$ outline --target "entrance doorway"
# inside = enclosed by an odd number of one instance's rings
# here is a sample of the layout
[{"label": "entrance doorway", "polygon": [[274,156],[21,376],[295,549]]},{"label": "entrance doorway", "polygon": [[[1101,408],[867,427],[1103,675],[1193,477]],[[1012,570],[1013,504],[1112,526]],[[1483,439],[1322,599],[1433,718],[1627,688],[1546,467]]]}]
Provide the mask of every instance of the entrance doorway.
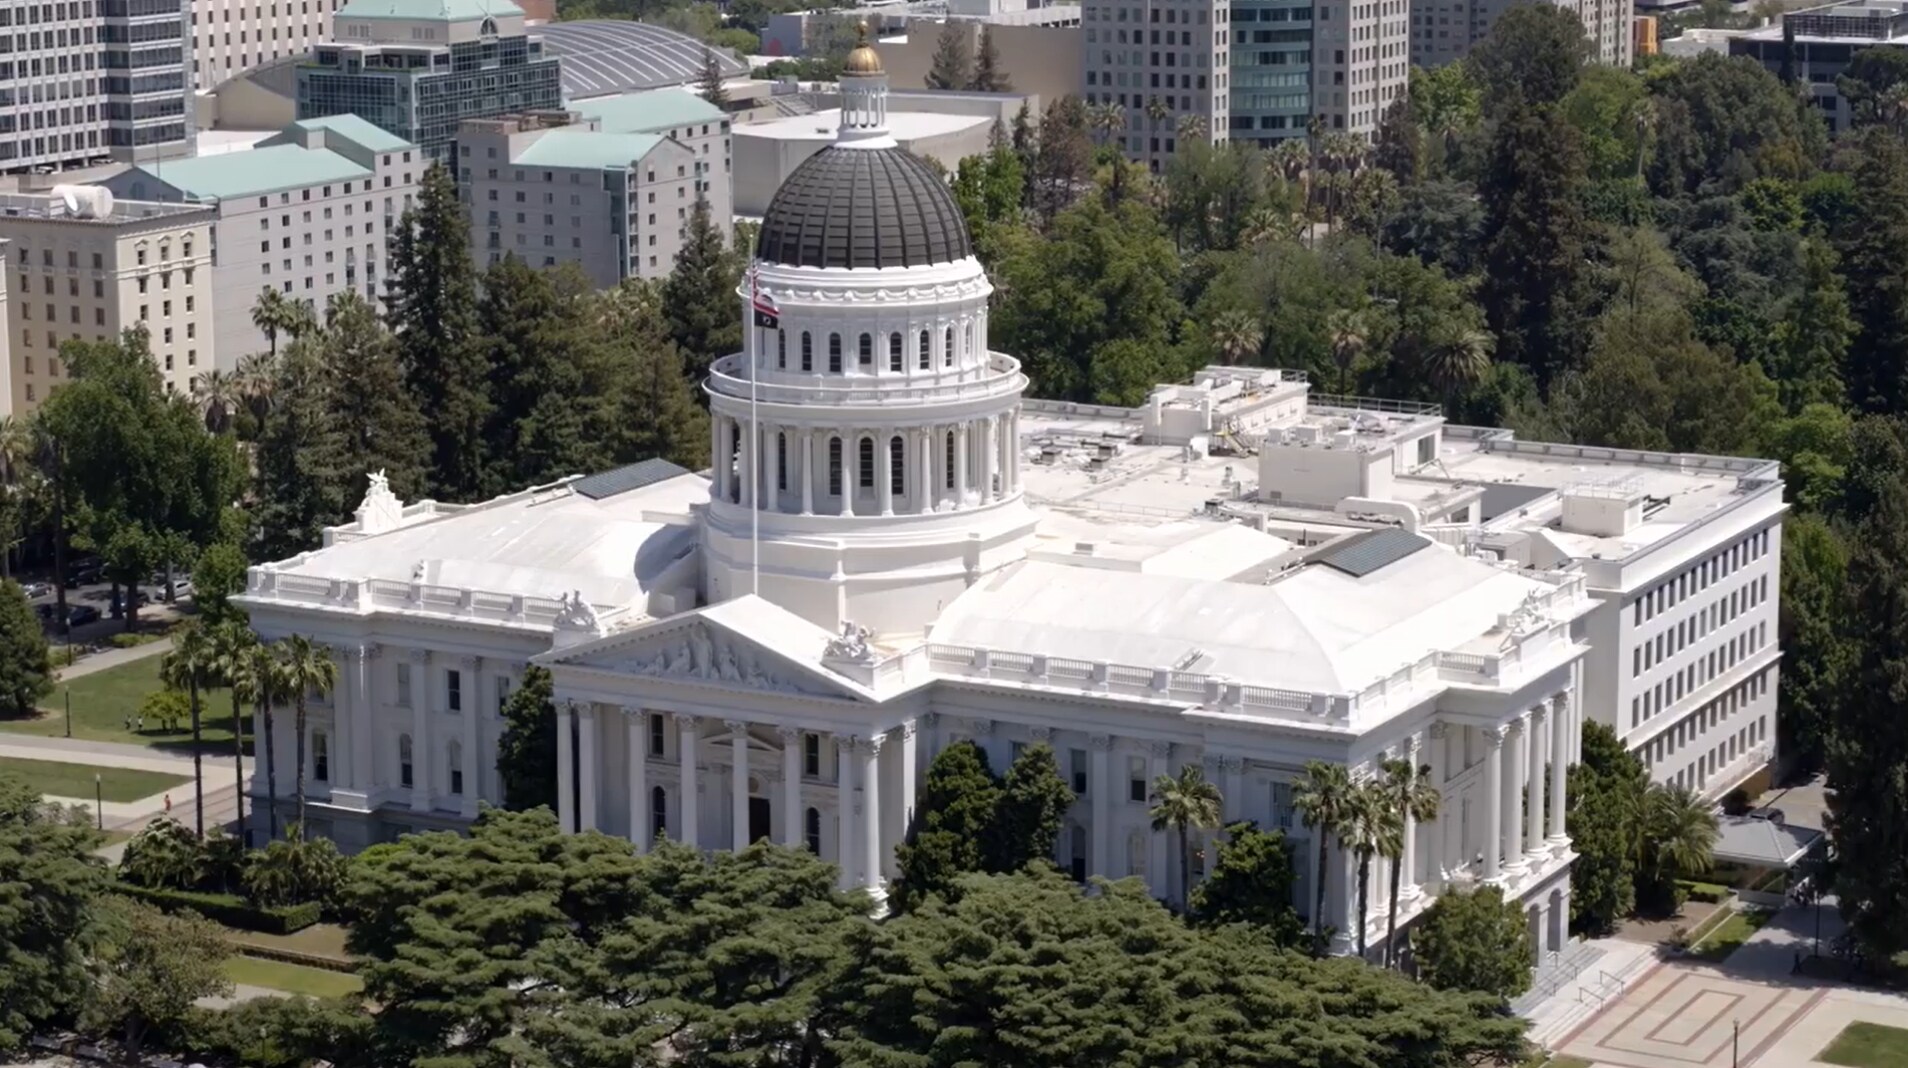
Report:
[{"label": "entrance doorway", "polygon": [[748,807],[749,842],[753,843],[760,840],[773,838],[770,802],[766,798],[750,797]]}]

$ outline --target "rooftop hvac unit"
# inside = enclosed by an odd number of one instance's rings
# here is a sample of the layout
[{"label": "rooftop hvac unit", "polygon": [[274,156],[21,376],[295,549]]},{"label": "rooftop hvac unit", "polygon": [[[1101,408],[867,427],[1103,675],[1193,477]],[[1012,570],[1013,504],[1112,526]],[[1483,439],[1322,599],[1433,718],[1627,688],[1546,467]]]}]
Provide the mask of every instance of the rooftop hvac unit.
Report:
[{"label": "rooftop hvac unit", "polygon": [[59,199],[67,215],[75,218],[86,219],[101,219],[109,217],[113,211],[114,199],[112,193],[104,187],[79,185],[57,185],[51,193]]}]

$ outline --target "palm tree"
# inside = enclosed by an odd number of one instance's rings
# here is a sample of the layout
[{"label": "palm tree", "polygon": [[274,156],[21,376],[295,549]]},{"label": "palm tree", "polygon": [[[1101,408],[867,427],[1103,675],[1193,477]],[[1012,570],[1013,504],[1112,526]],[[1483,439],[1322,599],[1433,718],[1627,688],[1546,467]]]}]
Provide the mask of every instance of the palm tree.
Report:
[{"label": "palm tree", "polygon": [[1495,338],[1487,331],[1473,327],[1458,329],[1428,346],[1421,354],[1421,370],[1427,380],[1445,396],[1447,411],[1455,393],[1482,380],[1489,371]]},{"label": "palm tree", "polygon": [[1163,98],[1157,96],[1150,98],[1145,108],[1146,115],[1154,121],[1153,131],[1157,131],[1159,127],[1171,114],[1171,107]]},{"label": "palm tree", "polygon": [[[1414,766],[1410,760],[1390,759],[1382,763],[1382,777],[1378,786],[1401,827],[1409,820],[1421,823],[1435,821],[1439,816],[1441,797],[1436,787],[1430,783],[1430,765]],[[1397,855],[1387,854],[1388,860],[1392,861],[1384,964],[1391,968],[1394,958],[1396,919],[1402,872],[1401,848]]]},{"label": "palm tree", "polygon": [[263,353],[254,353],[239,359],[235,373],[235,387],[239,397],[256,422],[261,424],[271,409],[277,374],[276,356]]},{"label": "palm tree", "polygon": [[297,826],[302,831],[305,819],[306,801],[305,750],[306,743],[307,704],[310,697],[328,695],[337,683],[337,666],[328,649],[301,635],[294,635],[277,643],[279,676],[285,694],[295,703],[295,783]]},{"label": "palm tree", "polygon": [[207,430],[214,434],[223,434],[229,429],[233,415],[241,400],[237,376],[215,368],[192,378],[192,401],[200,409]]},{"label": "palm tree", "polygon": [[1088,107],[1086,117],[1088,126],[1100,143],[1104,145],[1115,135],[1124,129],[1126,122],[1126,112],[1122,105],[1110,101]]},{"label": "palm tree", "polygon": [[1182,141],[1197,141],[1205,139],[1208,133],[1208,124],[1204,117],[1196,115],[1188,115],[1181,118],[1176,127],[1177,137]]},{"label": "palm tree", "polygon": [[272,841],[278,838],[278,818],[276,805],[273,706],[285,697],[284,681],[276,646],[257,641],[250,650],[249,663],[246,667],[245,684],[257,710],[258,733],[262,733],[268,802],[268,836]]},{"label": "palm tree", "polygon": [[1372,781],[1359,781],[1354,788],[1347,817],[1347,830],[1342,836],[1357,858],[1357,889],[1358,911],[1356,946],[1358,957],[1364,958],[1367,947],[1368,896],[1370,869],[1374,855],[1393,856],[1402,851],[1402,824],[1398,813],[1389,808],[1387,795],[1379,783]]},{"label": "palm tree", "polygon": [[216,649],[201,623],[193,622],[174,637],[172,651],[164,657],[161,666],[161,679],[170,687],[188,692],[193,751],[195,798],[195,830],[200,839],[204,838],[204,792],[201,744],[202,740],[201,689],[209,684],[216,671]]},{"label": "palm tree", "polygon": [[1657,782],[1648,788],[1643,803],[1645,833],[1641,837],[1647,852],[1646,862],[1664,886],[1674,879],[1707,871],[1713,864],[1713,850],[1719,835],[1714,807],[1684,785],[1665,786]]},{"label": "palm tree", "polygon": [[1154,832],[1176,829],[1180,843],[1180,905],[1182,909],[1189,906],[1192,856],[1190,830],[1216,828],[1221,820],[1222,798],[1218,787],[1206,779],[1200,766],[1190,764],[1183,767],[1178,778],[1162,775],[1156,779],[1150,800],[1152,807],[1149,814]]},{"label": "palm tree", "polygon": [[278,288],[269,285],[262,288],[251,310],[251,321],[265,336],[268,342],[270,356],[276,358],[278,339],[281,333],[289,334],[293,326],[293,306],[299,302],[287,298]]},{"label": "palm tree", "polygon": [[1234,365],[1241,363],[1249,356],[1257,353],[1263,339],[1263,328],[1258,319],[1248,312],[1236,309],[1223,312],[1215,318],[1212,328],[1212,342],[1225,364]]},{"label": "palm tree", "polygon": [[0,494],[5,496],[0,504],[0,547],[0,577],[11,577],[11,554],[16,538],[19,514],[17,507],[21,494],[20,479],[28,470],[36,449],[36,443],[30,426],[24,418],[8,414],[0,416]]},{"label": "palm tree", "polygon": [[1294,783],[1293,804],[1303,823],[1312,830],[1316,851],[1315,903],[1312,914],[1316,952],[1322,955],[1325,947],[1323,921],[1327,879],[1327,838],[1335,834],[1342,838],[1348,826],[1352,796],[1356,788],[1344,766],[1315,760],[1307,762],[1303,776]]},{"label": "palm tree", "polygon": [[1636,160],[1636,178],[1640,184],[1643,180],[1650,139],[1658,125],[1659,113],[1653,100],[1646,97],[1636,102],[1635,119],[1637,137]]},{"label": "palm tree", "polygon": [[1339,371],[1338,392],[1342,397],[1350,394],[1350,369],[1367,343],[1369,329],[1361,309],[1340,308],[1332,311],[1325,322],[1330,340],[1332,358]]},{"label": "palm tree", "polygon": [[235,777],[238,827],[242,838],[245,833],[244,795],[242,702],[253,700],[258,640],[249,628],[237,620],[228,620],[214,628],[211,635],[214,672],[230,689],[232,708],[232,729],[234,737]]}]

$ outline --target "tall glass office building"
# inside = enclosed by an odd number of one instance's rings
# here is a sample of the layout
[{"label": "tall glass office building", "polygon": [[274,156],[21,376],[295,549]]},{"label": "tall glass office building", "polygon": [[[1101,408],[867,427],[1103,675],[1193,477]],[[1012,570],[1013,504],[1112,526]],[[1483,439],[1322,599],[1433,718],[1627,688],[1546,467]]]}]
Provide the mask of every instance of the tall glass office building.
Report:
[{"label": "tall glass office building", "polygon": [[545,55],[541,40],[526,33],[523,11],[508,0],[351,0],[333,18],[333,39],[318,46],[297,71],[298,118],[354,114],[423,149],[433,160],[449,164],[457,128],[465,120],[562,106],[559,60]]},{"label": "tall glass office building", "polygon": [[1311,111],[1313,24],[1313,0],[1231,0],[1230,83],[1230,139],[1269,147],[1282,139],[1305,136]]}]

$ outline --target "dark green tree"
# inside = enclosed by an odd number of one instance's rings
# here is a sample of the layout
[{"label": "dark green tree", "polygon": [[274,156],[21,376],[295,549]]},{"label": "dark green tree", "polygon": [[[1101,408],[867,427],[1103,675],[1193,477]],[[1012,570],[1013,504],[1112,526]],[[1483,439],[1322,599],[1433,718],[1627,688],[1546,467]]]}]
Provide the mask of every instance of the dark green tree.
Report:
[{"label": "dark green tree", "polygon": [[1054,750],[1048,743],[1037,743],[1024,749],[1009,767],[1001,787],[992,827],[987,836],[988,868],[994,871],[1016,871],[1034,862],[1052,863],[1065,814],[1077,797],[1067,782],[1062,778]]},{"label": "dark green tree", "polygon": [[1668,66],[1649,81],[1656,115],[1655,147],[1648,170],[1649,186],[1661,196],[1703,192],[1735,192],[1762,176],[1798,180],[1806,177],[1826,150],[1826,136],[1817,107],[1802,100],[1754,58],[1707,53],[1687,62]]},{"label": "dark green tree", "polygon": [[1908,150],[1899,138],[1884,129],[1872,128],[1858,132],[1849,150],[1852,158],[1851,175],[1863,192],[1860,213],[1846,221],[1834,236],[1857,329],[1847,353],[1845,378],[1852,404],[1867,411],[1898,413],[1908,409],[1908,265],[1898,253],[1908,239]]},{"label": "dark green tree", "polygon": [[983,23],[980,30],[978,51],[975,56],[973,71],[965,87],[971,91],[989,93],[1008,93],[1013,91],[1012,79],[1001,67],[998,46],[991,32],[991,27]]},{"label": "dark green tree", "polygon": [[321,339],[307,335],[285,347],[275,368],[274,405],[263,424],[255,452],[254,502],[250,512],[255,528],[255,552],[261,560],[282,559],[319,546],[323,528],[343,521],[352,499],[347,480],[364,476],[349,471],[338,424],[333,420]]},{"label": "dark green tree", "polygon": [[1437,989],[1481,992],[1509,1000],[1529,989],[1534,955],[1525,911],[1519,902],[1505,900],[1501,888],[1485,885],[1472,890],[1448,890],[1440,894],[1412,931],[1412,944],[1420,978]]},{"label": "dark green tree", "polygon": [[1648,777],[1640,759],[1628,751],[1609,727],[1590,721],[1583,728],[1580,762],[1568,769],[1566,827],[1578,856],[1571,873],[1572,927],[1598,936],[1634,910],[1636,865],[1639,848],[1638,822]]},{"label": "dark green tree", "polygon": [[670,337],[661,309],[658,287],[647,282],[628,282],[598,298],[597,314],[603,333],[601,360],[586,379],[585,390],[591,404],[590,434],[596,441],[611,444],[614,462],[629,462],[658,456],[695,470],[708,463],[708,416],[698,404],[682,355]]},{"label": "dark green tree", "polygon": [[1836,90],[1847,103],[1855,123],[1863,125],[1891,122],[1889,96],[1894,87],[1908,82],[1908,56],[1891,47],[1877,46],[1856,51],[1840,75],[1835,78]]},{"label": "dark green tree", "polygon": [[662,286],[662,304],[671,336],[687,364],[691,380],[701,381],[714,359],[739,351],[742,346],[741,321],[742,313],[737,294],[742,268],[741,258],[729,248],[721,231],[712,221],[706,199],[699,195],[689,217],[684,243],[674,268]]},{"label": "dark green tree", "polygon": [[539,665],[528,666],[521,681],[506,700],[502,712],[504,727],[498,743],[497,769],[503,783],[505,808],[519,811],[547,805],[554,812],[558,807],[558,753],[557,718],[553,702],[551,674]]},{"label": "dark green tree", "polygon": [[925,81],[927,89],[944,90],[960,90],[968,87],[973,77],[973,64],[969,49],[970,26],[962,21],[948,20],[943,23],[937,36],[935,49]]},{"label": "dark green tree", "polygon": [[487,492],[498,493],[604,465],[607,457],[597,452],[585,426],[588,407],[582,396],[586,370],[596,358],[599,333],[585,327],[587,283],[567,272],[535,270],[512,253],[483,274],[478,317],[480,336],[490,370],[491,393],[486,438],[496,457],[487,474]]},{"label": "dark green tree", "polygon": [[73,1020],[74,1007],[82,1002],[90,986],[86,970],[98,903],[106,894],[110,876],[104,864],[92,851],[100,840],[90,826],[43,804],[37,794],[13,777],[0,773],[0,1050],[18,1050],[42,1027]]},{"label": "dark green tree", "polygon": [[1293,848],[1281,831],[1264,832],[1247,821],[1228,825],[1209,875],[1194,889],[1187,917],[1190,922],[1204,926],[1251,924],[1280,946],[1299,948],[1309,943],[1309,935],[1291,900],[1297,874]]},{"label": "dark green tree", "polygon": [[1840,274],[1835,250],[1827,242],[1812,238],[1802,244],[1802,275],[1800,289],[1786,304],[1776,328],[1769,373],[1778,388],[1785,409],[1794,414],[1811,404],[1844,404],[1847,398],[1841,371],[1857,329],[1850,306],[1847,286]]},{"label": "dark green tree", "polygon": [[1829,736],[1850,659],[1856,647],[1844,630],[1847,610],[1848,551],[1834,527],[1818,516],[1797,515],[1783,524],[1779,637],[1786,657],[1778,688],[1778,749],[1788,769],[1813,770],[1821,767],[1827,755]]},{"label": "dark green tree", "polygon": [[326,321],[317,338],[324,369],[326,418],[337,436],[335,447],[343,464],[344,500],[352,503],[366,473],[383,471],[393,492],[402,499],[415,499],[426,490],[430,441],[424,419],[405,387],[396,341],[378,317],[374,308],[353,290],[347,290],[331,297]]},{"label": "dark green tree", "polygon": [[1400,95],[1386,107],[1375,140],[1373,163],[1380,168],[1392,174],[1401,186],[1411,185],[1422,178],[1425,166],[1424,157],[1425,153],[1422,132],[1412,116],[1409,97]]},{"label": "dark green tree", "polygon": [[386,301],[405,384],[416,410],[427,414],[431,447],[429,489],[443,500],[469,500],[481,493],[486,462],[484,433],[487,416],[487,368],[476,338],[476,273],[469,243],[469,220],[449,171],[435,163],[424,173],[415,206],[404,214],[392,239]]},{"label": "dark green tree", "polygon": [[22,719],[36,715],[37,700],[52,690],[52,670],[46,637],[30,603],[19,585],[11,579],[0,581],[0,717]]},{"label": "dark green tree", "polygon": [[1091,174],[1093,151],[1087,126],[1085,105],[1078,96],[1069,94],[1049,104],[1040,117],[1036,151],[1029,172],[1029,188],[1035,213],[1044,225],[1051,226],[1054,217],[1078,200]]},{"label": "dark green tree", "polygon": [[958,742],[942,750],[928,767],[906,841],[896,848],[899,885],[890,889],[890,902],[899,912],[913,909],[931,895],[947,895],[954,891],[960,876],[986,869],[990,837],[1001,801],[1001,785],[991,771],[986,753],[972,742]]},{"label": "dark green tree", "polygon": [[200,553],[192,571],[194,604],[202,618],[211,626],[243,613],[230,603],[230,597],[243,591],[245,587],[248,563],[243,550],[230,542],[221,541],[210,546]]},{"label": "dark green tree", "polygon": [[[1511,109],[1498,122],[1480,192],[1485,211],[1484,281],[1479,294],[1491,329],[1497,334],[1497,358],[1527,366],[1544,387],[1561,371],[1576,366],[1582,355],[1590,231],[1582,205],[1584,170],[1577,132],[1553,108],[1524,106]],[[1548,5],[1520,5],[1510,12],[1534,12]]]},{"label": "dark green tree", "polygon": [[1481,90],[1480,99],[1487,115],[1501,116],[1526,108],[1544,108],[1561,103],[1576,86],[1592,50],[1581,21],[1574,11],[1545,4],[1518,4],[1506,9],[1493,23],[1488,34],[1473,47],[1464,65]]},{"label": "dark green tree", "polygon": [[724,81],[721,64],[714,50],[705,46],[702,53],[698,87],[701,94],[707,102],[726,111],[730,101]]}]

